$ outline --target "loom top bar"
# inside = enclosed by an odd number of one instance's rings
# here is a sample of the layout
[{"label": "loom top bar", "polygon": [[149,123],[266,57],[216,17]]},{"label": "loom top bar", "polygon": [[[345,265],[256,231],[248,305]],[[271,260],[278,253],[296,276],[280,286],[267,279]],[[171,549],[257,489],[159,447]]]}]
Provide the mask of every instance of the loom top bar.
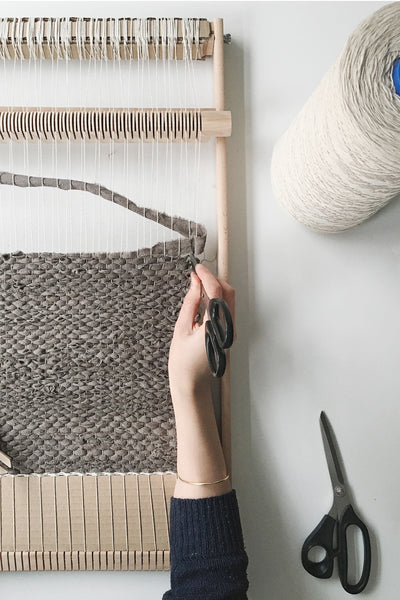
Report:
[{"label": "loom top bar", "polygon": [[[0,18],[0,57],[8,59],[27,59],[36,57],[42,59],[136,59],[141,58],[182,60],[185,56],[187,41],[191,40],[191,50],[192,58],[198,60],[212,55],[214,47],[214,35],[213,24],[206,19],[158,18],[96,18],[60,17],[12,18]],[[193,26],[193,34],[184,31],[185,24],[189,20]]]}]

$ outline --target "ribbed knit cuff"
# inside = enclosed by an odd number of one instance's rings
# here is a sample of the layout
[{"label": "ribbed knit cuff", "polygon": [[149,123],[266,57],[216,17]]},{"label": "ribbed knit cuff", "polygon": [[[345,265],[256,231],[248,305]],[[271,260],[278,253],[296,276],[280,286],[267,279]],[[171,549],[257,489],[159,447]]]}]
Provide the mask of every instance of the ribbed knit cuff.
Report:
[{"label": "ribbed knit cuff", "polygon": [[171,560],[173,561],[187,558],[202,557],[210,558],[214,556],[235,555],[244,551],[244,545],[238,506],[235,489],[226,494],[202,499],[179,499],[172,497],[170,514]]}]

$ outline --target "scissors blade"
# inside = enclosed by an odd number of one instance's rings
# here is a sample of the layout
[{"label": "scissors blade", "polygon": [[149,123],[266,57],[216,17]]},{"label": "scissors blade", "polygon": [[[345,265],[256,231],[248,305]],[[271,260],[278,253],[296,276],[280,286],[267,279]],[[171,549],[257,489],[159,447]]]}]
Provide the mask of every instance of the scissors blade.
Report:
[{"label": "scissors blade", "polygon": [[345,488],[345,479],[341,468],[338,448],[334,436],[332,428],[327,418],[326,414],[322,411],[320,415],[320,419],[321,431],[325,453],[332,485],[334,490],[338,487]]},{"label": "scissors blade", "polygon": [[[200,261],[193,253],[188,256],[189,261],[191,265],[192,269],[193,272],[196,273],[196,267],[200,262]],[[205,291],[204,287],[205,286],[201,285],[201,297],[205,304],[209,303],[209,298]]]}]

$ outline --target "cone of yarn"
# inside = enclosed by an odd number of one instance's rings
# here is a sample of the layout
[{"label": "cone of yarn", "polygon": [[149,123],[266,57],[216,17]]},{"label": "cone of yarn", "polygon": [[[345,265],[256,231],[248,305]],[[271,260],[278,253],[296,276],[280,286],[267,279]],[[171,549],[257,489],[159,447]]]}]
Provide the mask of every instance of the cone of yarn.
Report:
[{"label": "cone of yarn", "polygon": [[383,7],[367,19],[356,29],[348,40],[342,54],[326,74],[319,85],[288,129],[274,147],[271,170],[274,195],[295,219],[314,230],[324,232],[336,232],[350,228],[366,220],[393,199],[400,193],[400,97],[396,92],[393,80],[393,68],[400,57],[400,1]]}]

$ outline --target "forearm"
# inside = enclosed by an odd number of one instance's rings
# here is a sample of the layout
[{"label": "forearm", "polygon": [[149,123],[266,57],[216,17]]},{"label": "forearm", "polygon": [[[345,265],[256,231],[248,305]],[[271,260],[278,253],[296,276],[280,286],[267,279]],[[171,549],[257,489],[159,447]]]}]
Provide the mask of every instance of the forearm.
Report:
[{"label": "forearm", "polygon": [[177,446],[177,468],[179,477],[176,484],[174,496],[171,500],[170,527],[171,571],[171,590],[164,595],[165,600],[183,598],[217,600],[226,599],[245,600],[248,584],[246,575],[247,557],[244,547],[236,496],[227,473],[211,395],[211,383],[212,379],[205,349],[205,323],[200,325],[196,318],[201,300],[201,289],[203,285],[209,299],[224,297],[234,317],[234,290],[227,285],[215,279],[206,268],[199,264],[191,277],[191,286],[185,297],[175,329],[169,356],[169,381],[176,422]]},{"label": "forearm", "polygon": [[[180,390],[171,389],[176,422],[177,444],[177,469],[181,478],[192,482],[203,482],[207,483],[219,481],[227,475],[227,470],[219,436],[212,400],[210,387],[207,383],[203,388],[188,392]],[[220,495],[229,492],[232,488],[230,478],[225,481],[211,485],[196,485],[185,483],[178,479],[176,485],[174,494],[175,498],[202,498]]]}]

